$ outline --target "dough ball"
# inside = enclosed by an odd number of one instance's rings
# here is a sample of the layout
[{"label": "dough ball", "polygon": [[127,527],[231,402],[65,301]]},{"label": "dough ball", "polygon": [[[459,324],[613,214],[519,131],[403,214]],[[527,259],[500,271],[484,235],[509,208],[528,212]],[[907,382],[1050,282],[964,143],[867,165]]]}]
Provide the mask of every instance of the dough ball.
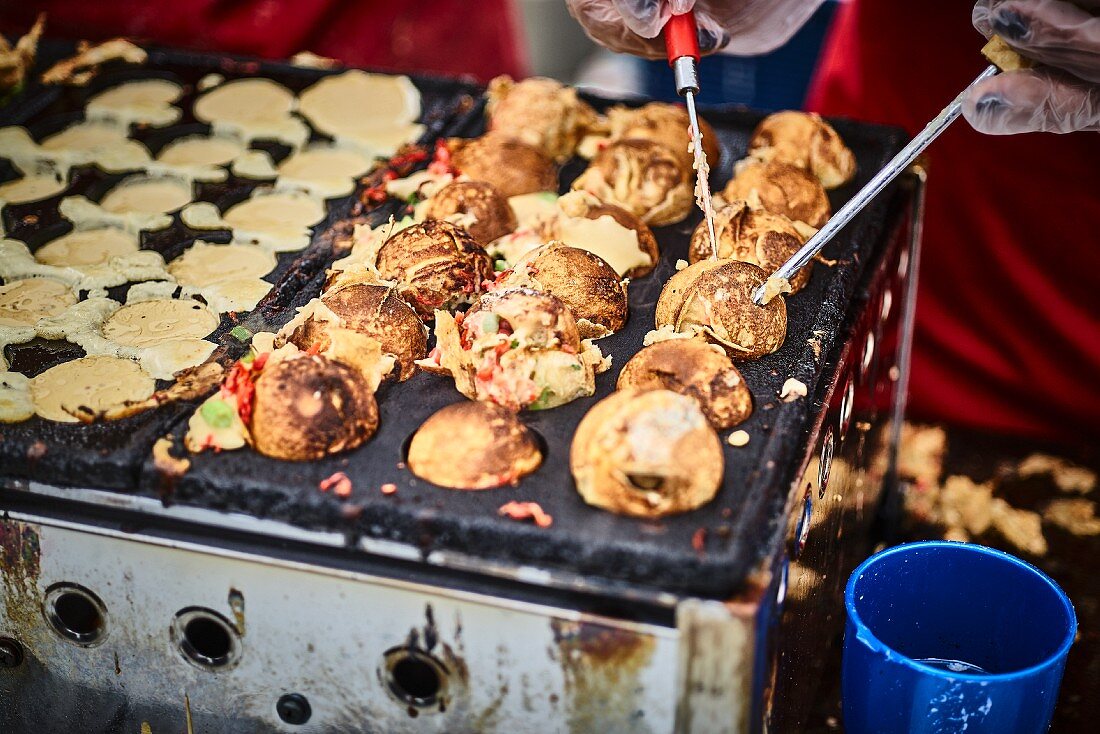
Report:
[{"label": "dough ball", "polygon": [[808,113],[796,111],[784,111],[768,115],[755,129],[749,143],[748,155],[764,161],[774,160],[790,164],[809,171],[818,178],[826,189],[836,188],[851,180],[856,170],[855,156],[828,122],[815,113]]},{"label": "dough ball", "polygon": [[496,288],[526,287],[552,294],[562,301],[574,317],[582,338],[598,338],[620,330],[628,317],[628,302],[625,284],[610,265],[593,253],[557,242],[553,242],[529,252],[498,280]]},{"label": "dough ball", "polygon": [[[735,201],[715,211],[715,231],[719,259],[732,259],[757,265],[767,273],[774,272],[805,244],[802,236],[790,220],[785,216],[771,213],[763,209],[753,209],[745,201]],[[694,263],[711,257],[711,246],[705,221],[701,222],[692,235],[689,247],[689,261]],[[793,292],[800,290],[809,280],[813,265],[812,261],[799,270],[790,283]]]},{"label": "dough ball", "polygon": [[703,260],[677,273],[668,281],[659,298],[656,310],[656,324],[657,328],[670,327],[677,332],[703,334],[709,341],[721,345],[732,358],[754,358],[779,350],[786,337],[786,307],[783,298],[774,298],[766,306],[757,306],[752,299],[752,291],[766,280],[765,272],[755,265],[734,260]]},{"label": "dough ball", "polygon": [[578,97],[576,90],[552,79],[536,77],[516,82],[507,76],[499,76],[489,83],[487,112],[490,130],[511,136],[537,149],[550,159],[561,162],[571,157],[585,133],[597,123],[597,115],[592,108]]},{"label": "dough ball", "polygon": [[587,503],[618,514],[644,518],[657,518],[686,512],[703,506],[714,498],[721,484],[724,466],[719,438],[694,399],[671,391],[659,389],[641,392],[633,390],[618,391],[596,404],[583,419],[576,430],[570,454],[570,465],[578,492]]},{"label": "dough ball", "polygon": [[438,220],[451,219],[464,228],[483,246],[515,230],[517,226],[517,218],[506,197],[488,183],[481,181],[458,181],[447,185],[428,200],[424,212],[425,218]]},{"label": "dough ball", "polygon": [[438,220],[429,220],[401,230],[388,239],[378,250],[376,266],[382,278],[395,281],[402,297],[422,318],[431,319],[436,309],[452,310],[461,305],[473,302],[483,289],[482,284],[494,276],[489,255],[467,231],[451,223]]},{"label": "dough ball", "polygon": [[452,164],[459,172],[476,181],[483,181],[493,185],[504,197],[509,197],[538,192],[558,190],[558,173],[553,161],[537,148],[515,139],[500,131],[493,131],[472,140],[452,139],[449,144],[452,150]]},{"label": "dough ball", "polygon": [[486,489],[516,482],[537,469],[542,461],[542,453],[535,435],[523,425],[514,412],[492,403],[480,401],[464,401],[443,408],[427,419],[414,435],[409,447],[407,462],[411,471],[420,478],[444,487],[467,490]]},{"label": "dough ball", "polygon": [[801,221],[815,228],[821,228],[831,215],[831,207],[825,190],[820,181],[805,169],[776,160],[764,162],[749,158],[739,162],[735,169],[735,176],[727,184],[722,195],[727,202],[738,200],[751,201],[757,199],[761,207],[771,213],[785,216],[793,221]]},{"label": "dough ball", "polygon": [[726,430],[746,420],[752,414],[752,396],[741,374],[725,354],[703,340],[695,339],[669,339],[643,348],[624,365],[617,382],[617,390],[643,390],[666,389],[694,398],[715,430]]},{"label": "dough ball", "polygon": [[275,458],[296,461],[315,460],[357,447],[371,438],[377,429],[379,417],[374,395],[364,378],[352,368],[320,356],[302,353],[279,361],[265,368],[256,381],[250,429],[254,447],[262,454]]},{"label": "dough ball", "polygon": [[647,224],[657,226],[676,223],[686,218],[692,207],[694,178],[683,170],[675,154],[660,144],[652,141],[627,139],[612,143],[599,152],[590,165],[573,183],[573,189],[588,191],[604,202],[619,206],[634,214]]}]

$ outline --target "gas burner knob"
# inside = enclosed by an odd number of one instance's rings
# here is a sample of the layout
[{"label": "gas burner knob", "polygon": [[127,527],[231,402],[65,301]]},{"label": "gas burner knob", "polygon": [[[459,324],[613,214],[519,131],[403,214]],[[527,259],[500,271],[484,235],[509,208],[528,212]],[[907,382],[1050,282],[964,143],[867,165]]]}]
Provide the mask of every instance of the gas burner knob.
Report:
[{"label": "gas burner knob", "polygon": [[276,704],[276,711],[279,717],[284,723],[292,725],[302,725],[308,722],[312,713],[311,707],[306,697],[297,693],[289,693],[280,697]]}]

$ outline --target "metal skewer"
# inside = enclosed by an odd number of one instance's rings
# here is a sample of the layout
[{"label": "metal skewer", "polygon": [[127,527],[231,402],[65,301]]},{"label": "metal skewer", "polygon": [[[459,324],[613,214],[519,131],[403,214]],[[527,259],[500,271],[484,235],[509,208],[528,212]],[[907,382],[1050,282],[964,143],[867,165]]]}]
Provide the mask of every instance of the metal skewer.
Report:
[{"label": "metal skewer", "polygon": [[[769,283],[788,281],[819,252],[832,238],[841,229],[868,204],[895,178],[907,168],[961,114],[963,98],[972,86],[1000,73],[1000,69],[994,65],[990,65],[918,134],[902,150],[838,211],[790,258],[753,292],[753,301],[760,306],[766,303]],[[780,292],[774,289],[772,294]]]}]

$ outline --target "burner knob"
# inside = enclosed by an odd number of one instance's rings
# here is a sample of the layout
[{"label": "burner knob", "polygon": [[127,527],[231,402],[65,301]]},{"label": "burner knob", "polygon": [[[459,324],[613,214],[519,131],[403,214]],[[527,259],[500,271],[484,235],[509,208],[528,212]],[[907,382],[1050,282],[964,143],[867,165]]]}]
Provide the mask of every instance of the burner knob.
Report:
[{"label": "burner knob", "polygon": [[280,697],[276,704],[276,711],[283,722],[293,725],[301,725],[307,723],[311,716],[311,707],[306,697],[296,693],[289,693]]}]

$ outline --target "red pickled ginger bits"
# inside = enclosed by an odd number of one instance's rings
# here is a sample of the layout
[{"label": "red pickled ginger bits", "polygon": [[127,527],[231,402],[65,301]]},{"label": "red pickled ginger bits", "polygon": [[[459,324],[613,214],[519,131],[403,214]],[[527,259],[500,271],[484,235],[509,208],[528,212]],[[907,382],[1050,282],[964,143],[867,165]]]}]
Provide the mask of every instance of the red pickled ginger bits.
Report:
[{"label": "red pickled ginger bits", "polygon": [[551,526],[553,521],[551,516],[544,511],[537,502],[525,502],[511,501],[499,507],[498,514],[516,520],[533,520],[538,527],[543,528]]},{"label": "red pickled ginger bits", "polygon": [[443,139],[437,139],[432,159],[427,170],[434,175],[445,175],[447,174],[458,175],[458,171],[454,168],[451,156],[451,152],[446,143]]},{"label": "red pickled ginger bits", "polygon": [[319,482],[319,488],[321,492],[327,492],[330,488],[337,497],[344,498],[350,496],[352,489],[352,483],[349,477],[343,472],[337,472]]},{"label": "red pickled ginger bits", "polygon": [[704,527],[699,527],[693,534],[691,541],[692,546],[696,553],[701,554],[704,552],[705,548],[707,533],[707,529]]},{"label": "red pickled ginger bits", "polygon": [[[392,169],[398,169],[411,166],[428,159],[428,155],[427,151],[420,148],[413,147],[407,152],[399,153],[391,158],[388,165]],[[437,143],[437,149],[442,141],[440,139]]]}]

